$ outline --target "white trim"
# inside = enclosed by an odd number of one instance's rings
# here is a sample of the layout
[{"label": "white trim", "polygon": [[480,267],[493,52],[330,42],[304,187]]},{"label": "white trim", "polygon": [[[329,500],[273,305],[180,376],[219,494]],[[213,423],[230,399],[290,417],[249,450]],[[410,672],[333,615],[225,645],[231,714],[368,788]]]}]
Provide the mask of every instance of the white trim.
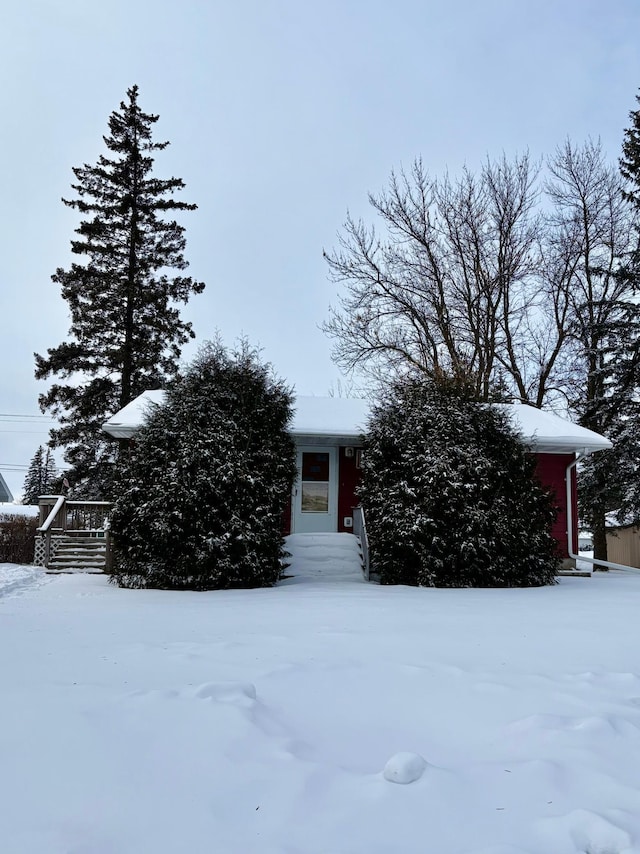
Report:
[{"label": "white trim", "polygon": [[[296,449],[296,455],[297,475],[291,502],[291,533],[335,533],[338,529],[338,468],[339,462],[338,447],[326,445],[298,445]],[[300,504],[302,495],[301,486],[302,458],[303,453],[314,453],[329,454],[328,508],[328,512],[302,512]]]}]

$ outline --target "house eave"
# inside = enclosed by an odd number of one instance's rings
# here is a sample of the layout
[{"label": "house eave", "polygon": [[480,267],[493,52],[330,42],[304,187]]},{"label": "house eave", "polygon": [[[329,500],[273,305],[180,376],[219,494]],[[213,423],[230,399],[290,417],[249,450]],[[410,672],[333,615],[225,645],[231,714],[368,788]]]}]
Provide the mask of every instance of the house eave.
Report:
[{"label": "house eave", "polygon": [[134,425],[136,426],[120,424],[108,421],[102,425],[102,430],[114,438],[119,439],[129,439],[133,438],[140,428],[140,425]]},{"label": "house eave", "polygon": [[362,434],[358,433],[351,433],[344,431],[339,431],[315,432],[311,430],[296,430],[289,433],[297,444],[318,445],[353,446],[361,446],[363,442]]},{"label": "house eave", "polygon": [[523,439],[523,441],[532,452],[538,454],[547,454],[558,455],[579,453],[583,456],[587,456],[593,453],[611,448],[613,444],[604,439],[600,442],[595,442],[587,446],[583,444],[578,444],[575,439],[544,441],[528,440]]}]

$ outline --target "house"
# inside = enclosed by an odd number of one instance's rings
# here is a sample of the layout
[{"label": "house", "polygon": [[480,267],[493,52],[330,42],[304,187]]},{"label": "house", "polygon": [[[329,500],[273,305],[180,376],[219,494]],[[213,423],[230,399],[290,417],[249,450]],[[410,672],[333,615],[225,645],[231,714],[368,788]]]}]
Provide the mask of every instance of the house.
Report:
[{"label": "house", "polygon": [[[354,491],[359,481],[362,446],[370,405],[367,400],[300,396],[296,401],[291,433],[296,445],[298,475],[285,521],[285,533],[345,532],[353,530],[353,511],[358,502]],[[558,512],[553,531],[567,566],[573,565],[571,554],[577,552],[578,545],[575,464],[577,455],[583,456],[612,446],[607,439],[558,416],[524,404],[497,404],[507,412],[514,427],[536,458],[538,476],[554,495]],[[109,419],[102,428],[117,439],[132,439],[143,422],[145,411],[165,398],[163,391],[149,391],[141,395]],[[568,529],[570,521],[573,530],[569,541]],[[567,490],[567,477],[571,486]]]},{"label": "house", "polygon": [[0,503],[9,503],[13,502],[13,497],[6,482],[0,472]]}]

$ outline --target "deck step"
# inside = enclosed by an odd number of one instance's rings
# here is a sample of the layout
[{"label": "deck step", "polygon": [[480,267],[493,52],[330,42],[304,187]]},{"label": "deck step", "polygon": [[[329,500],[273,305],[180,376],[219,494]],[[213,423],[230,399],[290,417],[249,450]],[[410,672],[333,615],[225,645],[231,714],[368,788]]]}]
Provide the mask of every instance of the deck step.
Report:
[{"label": "deck step", "polygon": [[99,574],[104,572],[106,568],[107,552],[107,543],[106,538],[71,536],[59,538],[56,544],[55,553],[49,562],[47,571],[51,573],[66,573],[83,572]]}]

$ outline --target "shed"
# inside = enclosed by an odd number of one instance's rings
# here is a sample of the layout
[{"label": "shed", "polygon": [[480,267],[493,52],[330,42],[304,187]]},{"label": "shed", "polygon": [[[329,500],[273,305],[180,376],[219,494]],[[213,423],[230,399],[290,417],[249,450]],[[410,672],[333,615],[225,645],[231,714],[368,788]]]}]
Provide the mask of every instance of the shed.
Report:
[{"label": "shed", "polygon": [[606,530],[607,554],[608,560],[620,564],[640,569],[640,525],[636,524],[608,526]]}]

